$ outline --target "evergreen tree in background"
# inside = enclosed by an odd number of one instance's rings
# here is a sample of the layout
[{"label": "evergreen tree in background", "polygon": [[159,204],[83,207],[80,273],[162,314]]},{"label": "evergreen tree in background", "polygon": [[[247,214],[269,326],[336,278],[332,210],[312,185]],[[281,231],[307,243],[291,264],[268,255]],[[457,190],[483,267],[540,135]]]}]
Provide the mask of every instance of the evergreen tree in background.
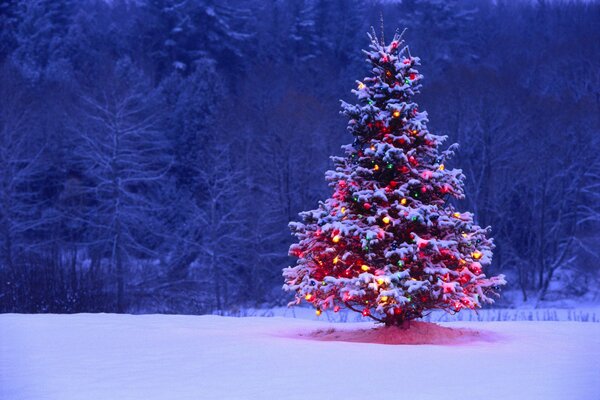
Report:
[{"label": "evergreen tree in background", "polygon": [[343,146],[347,157],[333,157],[336,170],[327,172],[326,177],[335,193],[315,210],[300,213],[304,222],[291,222],[290,227],[300,241],[290,247],[290,254],[298,258],[297,265],[284,269],[285,289],[296,292],[296,304],[304,299],[314,306],[318,315],[324,310],[346,307],[387,325],[402,325],[407,321],[422,317],[426,311],[434,309],[456,312],[464,308],[473,309],[493,301],[494,287],[505,283],[503,276],[487,278],[482,269],[491,263],[493,244],[486,236],[488,229],[475,225],[472,213],[456,211],[447,201],[452,198],[463,199],[463,175],[461,170],[446,168],[444,164],[453,153],[456,144],[442,152],[437,148],[447,137],[431,134],[427,128],[427,113],[419,110],[410,97],[419,92],[422,77],[417,70],[420,58],[412,57],[397,33],[388,46],[372,32],[370,50],[365,52],[373,74],[357,84],[359,89],[353,90],[360,102],[356,106],[343,102],[343,113],[350,118],[348,129],[355,137],[354,144]]}]

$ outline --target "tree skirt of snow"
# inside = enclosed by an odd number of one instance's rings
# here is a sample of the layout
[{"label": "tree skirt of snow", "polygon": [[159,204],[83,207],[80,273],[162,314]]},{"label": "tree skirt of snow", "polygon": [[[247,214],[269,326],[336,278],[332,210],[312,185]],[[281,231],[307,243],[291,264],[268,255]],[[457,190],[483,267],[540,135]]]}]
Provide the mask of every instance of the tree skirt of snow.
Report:
[{"label": "tree skirt of snow", "polygon": [[555,399],[600,399],[600,324],[569,322],[456,322],[439,324],[413,323],[409,330],[376,328],[370,323],[337,324],[285,318],[240,318],[205,316],[82,314],[77,315],[0,315],[0,400],[55,400],[200,399],[346,400],[359,399],[505,399],[548,400]]}]

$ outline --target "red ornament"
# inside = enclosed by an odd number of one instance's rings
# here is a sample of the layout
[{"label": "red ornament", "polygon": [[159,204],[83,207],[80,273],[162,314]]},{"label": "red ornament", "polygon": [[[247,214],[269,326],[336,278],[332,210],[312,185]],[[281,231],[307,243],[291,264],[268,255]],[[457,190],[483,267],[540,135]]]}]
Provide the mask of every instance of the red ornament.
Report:
[{"label": "red ornament", "polygon": [[366,308],[364,310],[363,308],[362,315],[365,316],[369,316],[370,314],[370,309]]},{"label": "red ornament", "polygon": [[411,63],[411,60],[409,59],[404,59],[403,62],[403,64],[407,65]]},{"label": "red ornament", "polygon": [[364,203],[363,206],[366,210],[370,210],[371,209],[371,205],[368,203]]},{"label": "red ornament", "polygon": [[338,311],[339,313],[340,307],[336,305],[335,307],[334,305],[333,311],[337,313]]},{"label": "red ornament", "polygon": [[415,80],[417,77],[418,76],[414,73],[412,73],[409,75],[409,79],[411,80]]}]

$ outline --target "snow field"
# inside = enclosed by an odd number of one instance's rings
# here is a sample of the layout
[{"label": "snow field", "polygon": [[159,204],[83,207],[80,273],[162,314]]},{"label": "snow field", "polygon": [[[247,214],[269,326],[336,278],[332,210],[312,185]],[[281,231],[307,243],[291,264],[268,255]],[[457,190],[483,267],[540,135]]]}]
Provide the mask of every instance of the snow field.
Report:
[{"label": "snow field", "polygon": [[[600,324],[572,322],[456,322],[433,325],[421,323],[404,332],[374,331],[371,323],[334,323],[288,318],[241,318],[206,316],[83,314],[69,315],[0,315],[0,400],[74,400],[243,399],[303,400],[314,399],[448,399],[452,398],[549,400],[554,399],[600,399]],[[429,344],[413,345],[380,344],[421,340]]]}]

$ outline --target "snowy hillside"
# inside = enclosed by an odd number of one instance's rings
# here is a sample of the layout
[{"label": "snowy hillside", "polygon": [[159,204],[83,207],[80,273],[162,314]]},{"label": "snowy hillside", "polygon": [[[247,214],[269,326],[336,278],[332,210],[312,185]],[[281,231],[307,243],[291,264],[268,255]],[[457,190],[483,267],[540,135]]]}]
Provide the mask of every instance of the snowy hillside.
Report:
[{"label": "snowy hillside", "polygon": [[[188,399],[299,399],[445,399],[449,398],[550,400],[555,399],[591,399],[600,397],[600,382],[597,375],[600,364],[600,324],[575,322],[464,322],[444,323],[440,326],[420,323],[407,332],[387,334],[370,330],[374,325],[367,323],[336,324],[289,318],[238,318],[203,316],[82,314],[76,315],[28,315],[0,314],[0,399],[5,400]],[[412,346],[376,343],[430,343]]]}]

